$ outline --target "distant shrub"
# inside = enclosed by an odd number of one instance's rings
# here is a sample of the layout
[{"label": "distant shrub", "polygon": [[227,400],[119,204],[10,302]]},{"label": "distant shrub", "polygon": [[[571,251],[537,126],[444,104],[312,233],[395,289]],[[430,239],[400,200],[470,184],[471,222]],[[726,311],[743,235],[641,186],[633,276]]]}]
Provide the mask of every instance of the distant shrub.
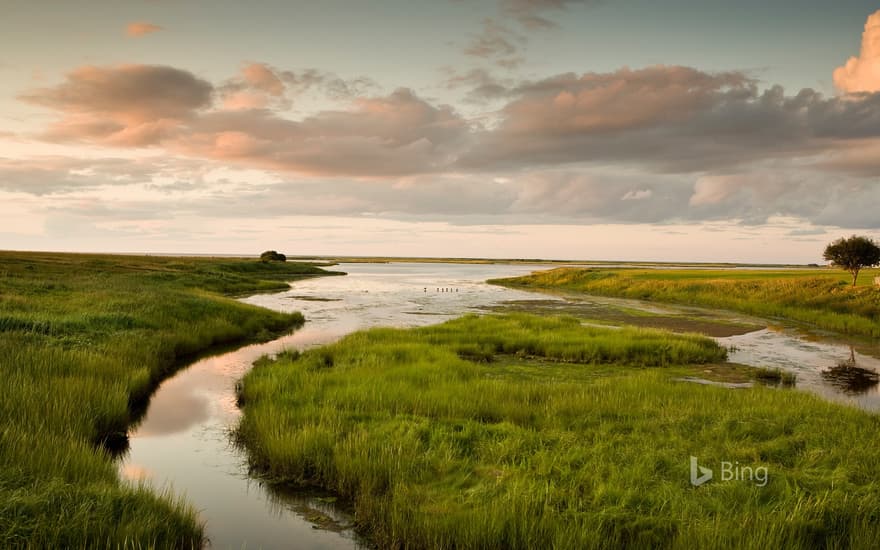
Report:
[{"label": "distant shrub", "polygon": [[260,260],[265,263],[272,261],[287,262],[287,256],[278,252],[273,250],[263,252],[260,256]]}]

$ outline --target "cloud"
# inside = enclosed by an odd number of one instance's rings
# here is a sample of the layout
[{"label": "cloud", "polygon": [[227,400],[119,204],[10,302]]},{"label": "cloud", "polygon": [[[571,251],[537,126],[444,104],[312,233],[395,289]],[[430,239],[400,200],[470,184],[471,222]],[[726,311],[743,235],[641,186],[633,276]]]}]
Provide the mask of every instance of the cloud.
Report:
[{"label": "cloud", "polygon": [[520,48],[524,46],[526,39],[495,20],[487,17],[483,22],[481,32],[472,38],[471,42],[463,50],[466,55],[492,61],[505,68],[512,69],[522,64],[524,59],[520,52]]},{"label": "cloud", "polygon": [[449,90],[465,89],[464,101],[473,104],[485,104],[492,101],[509,98],[513,93],[516,82],[510,78],[500,78],[483,68],[477,68],[464,72],[459,72],[449,66],[443,69],[447,76],[442,85]]},{"label": "cloud", "polygon": [[557,27],[556,23],[546,17],[547,13],[564,11],[568,6],[579,4],[583,5],[596,3],[596,0],[500,0],[501,12],[514,19],[525,28],[532,29],[544,29]]},{"label": "cloud", "polygon": [[140,37],[163,30],[163,27],[147,22],[132,22],[126,25],[126,34],[130,37]]},{"label": "cloud", "polygon": [[265,63],[249,63],[243,67],[239,76],[230,80],[220,87],[219,94],[222,100],[223,108],[230,110],[245,110],[271,108],[289,108],[290,102],[286,95],[287,88],[275,69]]},{"label": "cloud", "polygon": [[513,69],[525,63],[525,50],[528,43],[528,36],[512,29],[511,25],[527,32],[552,29],[558,26],[555,22],[545,16],[549,13],[564,11],[568,6],[578,4],[584,5],[595,3],[595,0],[499,0],[497,15],[483,19],[481,31],[473,36],[464,49],[464,54],[491,62],[505,69]]},{"label": "cloud", "polygon": [[172,149],[180,153],[278,170],[313,174],[369,177],[434,172],[447,167],[455,158],[458,150],[467,140],[469,125],[450,106],[432,106],[409,89],[402,88],[386,96],[359,98],[353,101],[350,109],[322,111],[299,121],[285,119],[266,109],[243,112],[214,112],[203,115],[192,124],[191,132],[169,144]]},{"label": "cloud", "polygon": [[[140,159],[39,157],[30,159],[0,159],[0,192],[44,198],[47,211],[83,215],[106,221],[168,219],[183,215],[216,219],[240,218],[268,220],[293,216],[333,216],[410,221],[441,221],[458,225],[505,224],[534,225],[546,224],[567,225],[646,223],[650,224],[726,222],[752,227],[783,217],[814,225],[872,229],[880,228],[875,206],[880,202],[880,189],[874,181],[843,175],[830,176],[807,169],[799,171],[765,162],[739,173],[695,174],[662,174],[618,167],[539,168],[509,175],[448,173],[362,178],[328,175],[315,177],[277,172],[270,177],[257,170],[231,169],[222,162],[170,159],[163,155]],[[241,145],[226,143],[231,150]]]},{"label": "cloud", "polygon": [[775,158],[801,163],[805,158],[820,163],[820,156],[848,148],[859,140],[874,140],[880,137],[880,93],[854,98],[828,98],[807,88],[790,97],[778,85],[760,91],[757,81],[740,72],[709,73],[682,66],[655,66],[636,70],[625,68],[609,73],[564,74],[521,85],[513,91],[514,97],[500,110],[500,125],[475,136],[476,145],[460,158],[460,168],[484,170],[575,163],[624,163],[651,167],[662,172],[683,173],[726,169]]},{"label": "cloud", "polygon": [[327,97],[334,99],[352,99],[378,87],[370,78],[362,77],[346,80],[327,72],[314,69],[306,69],[300,72],[279,69],[265,63],[252,62],[245,65],[240,74],[221,85],[218,90],[224,108],[231,110],[242,110],[270,108],[275,109],[290,109],[293,100],[310,91],[315,90]]},{"label": "cloud", "polygon": [[846,64],[835,69],[833,73],[833,80],[836,87],[843,92],[875,92],[880,91],[880,9],[867,18],[863,32],[860,55],[856,57],[850,57]]},{"label": "cloud", "polygon": [[[316,71],[284,71],[265,64],[248,63],[238,75],[216,88],[187,72],[167,67],[130,66],[77,69],[61,85],[29,91],[22,99],[60,112],[61,120],[49,128],[46,138],[125,147],[155,146],[167,156],[254,170],[297,181],[308,177],[318,182],[282,200],[279,187],[265,192],[237,185],[234,196],[259,202],[248,193],[269,197],[261,203],[266,209],[298,199],[305,212],[359,215],[368,212],[400,217],[419,215],[475,220],[484,215],[526,224],[552,221],[665,223],[671,220],[737,220],[760,224],[774,216],[793,216],[821,224],[876,226],[876,177],[880,147],[880,93],[828,98],[808,88],[792,95],[777,86],[761,89],[757,81],[740,72],[709,73],[688,67],[661,66],[577,75],[568,73],[521,83],[495,78],[486,69],[451,75],[449,86],[470,85],[505,103],[482,127],[450,107],[430,101],[409,89],[350,98],[339,106],[292,119],[282,105],[311,89],[323,93],[335,77]],[[63,193],[92,177],[113,184],[109,169],[75,168],[45,172],[7,165],[0,173],[0,189]],[[149,189],[187,194],[186,177],[164,178]],[[214,94],[223,98],[222,108],[211,105]]]},{"label": "cloud", "polygon": [[242,73],[245,81],[253,88],[264,92],[274,96],[279,96],[283,94],[285,90],[285,85],[274,71],[268,65],[261,63],[251,63],[243,68]]},{"label": "cloud", "polygon": [[212,101],[213,85],[186,71],[165,66],[133,65],[121,65],[110,67],[81,67],[69,73],[64,82],[54,87],[35,89],[21,95],[21,100],[58,111],[63,117],[47,131],[45,138],[58,141],[84,141],[114,145],[139,146],[154,144],[171,135],[199,111],[210,106]]},{"label": "cloud", "polygon": [[116,186],[149,182],[168,167],[160,163],[154,163],[115,158],[80,159],[58,156],[41,156],[27,159],[14,159],[0,157],[0,191],[25,193],[30,195],[41,196],[61,194],[107,186]]},{"label": "cloud", "polygon": [[304,93],[310,90],[316,90],[328,97],[334,99],[349,99],[362,96],[379,88],[378,84],[368,77],[363,76],[347,79],[342,78],[332,73],[312,68],[300,71],[281,71],[280,76],[291,91],[298,94]]},{"label": "cloud", "polygon": [[404,87],[388,95],[350,98],[347,109],[320,111],[299,121],[280,117],[288,91],[316,86],[328,87],[336,93],[354,93],[370,83],[366,80],[344,81],[327,73],[278,71],[264,64],[245,65],[240,76],[219,89],[225,110],[210,109],[215,88],[187,71],[161,66],[127,65],[111,67],[82,67],[69,73],[65,81],[57,86],[32,90],[20,96],[22,100],[58,111],[62,116],[42,136],[45,140],[93,143],[124,147],[162,146],[175,153],[285,171],[361,176],[392,175],[432,172],[451,164],[469,132],[469,124],[449,106],[434,106]]}]

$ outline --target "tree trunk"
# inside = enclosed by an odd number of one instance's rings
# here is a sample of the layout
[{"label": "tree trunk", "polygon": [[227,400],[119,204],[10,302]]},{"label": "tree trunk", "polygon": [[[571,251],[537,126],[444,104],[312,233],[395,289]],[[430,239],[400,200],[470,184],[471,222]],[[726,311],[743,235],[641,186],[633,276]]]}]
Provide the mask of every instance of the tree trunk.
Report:
[{"label": "tree trunk", "polygon": [[857,269],[852,271],[853,277],[853,281],[852,286],[855,287],[857,282],[857,278],[859,273],[859,270]]}]

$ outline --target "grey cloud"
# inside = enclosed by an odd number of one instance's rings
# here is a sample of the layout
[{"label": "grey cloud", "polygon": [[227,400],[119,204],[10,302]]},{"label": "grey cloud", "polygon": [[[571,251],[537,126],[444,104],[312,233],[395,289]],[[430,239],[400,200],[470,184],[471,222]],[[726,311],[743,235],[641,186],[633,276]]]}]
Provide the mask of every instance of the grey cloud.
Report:
[{"label": "grey cloud", "polygon": [[541,29],[553,28],[558,25],[547,17],[547,13],[562,12],[570,6],[596,4],[599,0],[500,0],[500,6],[503,13],[512,18],[528,29]]},{"label": "grey cloud", "polygon": [[525,44],[526,39],[495,20],[488,18],[483,20],[481,32],[473,37],[469,45],[464,50],[464,54],[492,61],[505,68],[514,68],[522,63],[524,59],[520,51]]},{"label": "grey cloud", "polygon": [[565,11],[569,6],[595,4],[594,0],[499,0],[497,16],[487,18],[482,21],[482,29],[477,35],[473,36],[464,50],[465,54],[484,59],[507,69],[514,69],[525,62],[524,52],[529,38],[512,29],[510,25],[516,25],[528,32],[551,29],[559,26],[546,16],[552,13]]},{"label": "grey cloud", "polygon": [[433,106],[408,89],[399,89],[387,96],[357,99],[352,110],[323,111],[300,121],[284,120],[268,109],[231,112],[213,112],[202,117],[193,125],[191,134],[170,145],[174,150],[190,155],[278,170],[317,174],[367,177],[436,172],[450,165],[461,148],[468,143],[469,124],[449,106]]},{"label": "grey cloud", "polygon": [[132,185],[143,185],[149,189],[187,188],[191,190],[208,185],[203,173],[209,168],[204,162],[170,157],[133,159],[106,157],[98,158],[74,158],[59,156],[42,156],[25,159],[0,158],[0,191],[25,193],[36,196],[65,195],[70,193],[94,190],[99,188]]},{"label": "grey cloud", "polygon": [[[263,183],[204,177],[196,163],[179,167],[153,166],[116,159],[90,165],[57,159],[53,170],[13,167],[0,163],[0,189],[52,196],[49,209],[73,212],[103,220],[143,219],[189,215],[217,218],[279,218],[298,215],[319,216],[372,217],[401,220],[443,221],[461,225],[497,224],[676,223],[737,220],[746,225],[760,225],[775,217],[791,217],[822,226],[873,228],[880,226],[875,207],[880,201],[880,186],[863,178],[841,176],[831,179],[814,171],[793,171],[766,164],[741,173],[705,175],[672,174],[664,175],[634,170],[622,171],[610,167],[599,169],[586,167],[527,171],[511,178],[485,175],[433,175],[360,181],[343,178],[324,178]],[[119,184],[140,185],[149,193],[142,198],[104,203],[94,183],[110,185],[119,174],[130,174]],[[89,189],[95,190],[94,199],[87,199]]]},{"label": "grey cloud", "polygon": [[24,160],[18,159],[0,158],[0,190],[10,192],[20,192],[38,196],[90,189],[108,185],[120,185],[149,182],[157,173],[157,167],[124,159],[75,159],[64,157],[51,157],[47,156]]},{"label": "grey cloud", "polygon": [[[200,160],[314,178],[315,184],[237,185],[235,194],[198,177],[198,168],[134,163],[60,160],[0,161],[0,189],[43,195],[127,182],[143,183],[149,191],[173,194],[194,211],[220,215],[225,211],[274,212],[453,219],[462,224],[488,218],[521,223],[662,222],[735,219],[755,225],[776,216],[791,216],[822,225],[877,227],[880,138],[880,93],[827,97],[810,89],[788,96],[779,86],[760,90],[759,83],[740,72],[708,73],[691,68],[662,66],[608,73],[566,74],[524,83],[502,81],[481,70],[451,75],[449,85],[489,86],[481,93],[509,99],[497,114],[501,123],[481,129],[447,105],[435,105],[405,87],[386,95],[353,98],[347,109],[321,111],[300,120],[289,120],[273,109],[208,110],[195,94],[177,105],[169,96],[142,107],[109,101],[104,107],[84,98],[80,85],[95,86],[104,76],[118,92],[118,67],[69,78],[69,82],[36,94],[67,116],[91,128],[79,139],[89,142],[108,137],[119,124],[150,128],[172,119],[172,131],[152,143],[199,166]],[[295,80],[273,69],[251,75],[249,87],[272,96],[288,94]],[[209,194],[190,200],[186,182]],[[134,145],[142,142],[112,141],[116,145]]]},{"label": "grey cloud", "polygon": [[511,78],[500,78],[483,68],[476,68],[465,72],[459,72],[452,69],[447,69],[448,76],[443,84],[448,89],[466,89],[466,95],[465,100],[470,103],[484,104],[488,101],[509,98],[514,92],[517,83]]},{"label": "grey cloud", "polygon": [[219,91],[227,107],[252,109],[269,107],[286,109],[291,107],[292,101],[298,97],[313,91],[334,99],[353,99],[379,87],[373,80],[363,76],[350,79],[343,79],[333,73],[312,68],[299,71],[282,70],[267,64],[254,62],[246,65],[241,69],[241,74],[228,80],[220,86]]},{"label": "grey cloud", "polygon": [[787,97],[779,86],[760,91],[755,81],[737,72],[712,74],[685,67],[656,66],[638,70],[624,69],[611,73],[566,74],[519,86],[518,96],[502,108],[500,127],[479,134],[476,146],[460,159],[461,167],[492,170],[525,166],[587,162],[636,163],[672,173],[697,172],[743,166],[766,159],[810,157],[846,146],[851,140],[880,137],[880,94],[851,98],[827,98],[809,89]]}]

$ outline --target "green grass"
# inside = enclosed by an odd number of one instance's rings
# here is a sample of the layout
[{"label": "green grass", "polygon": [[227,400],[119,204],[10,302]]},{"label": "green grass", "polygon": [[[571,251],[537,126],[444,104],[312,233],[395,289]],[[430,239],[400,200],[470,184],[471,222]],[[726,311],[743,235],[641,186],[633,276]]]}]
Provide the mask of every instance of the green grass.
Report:
[{"label": "green grass", "polygon": [[0,252],[0,374],[3,378],[3,396],[0,400],[0,547],[199,547],[203,534],[194,509],[168,496],[120,483],[114,461],[100,444],[109,438],[123,437],[138,406],[144,403],[159,381],[179,365],[181,359],[217,344],[265,338],[303,322],[300,314],[281,314],[236,302],[221,295],[287,288],[285,280],[325,273],[313,266],[298,264],[262,264],[255,260],[179,258]]},{"label": "green grass", "polygon": [[818,328],[848,334],[875,337],[880,336],[880,289],[870,286],[880,270],[866,270],[859,276],[860,286],[853,288],[848,287],[848,273],[827,269],[799,270],[756,270],[594,269],[558,268],[521,277],[493,280],[489,283],[518,288],[573,291],[589,294],[665,302],[731,310],[768,318],[784,319],[808,324]]},{"label": "green grass", "polygon": [[758,367],[754,369],[754,378],[759,381],[770,384],[776,384],[788,387],[796,385],[797,375],[779,368]]},{"label": "green grass", "polygon": [[[378,329],[356,333],[332,345],[261,362],[245,377],[240,394],[245,413],[238,432],[254,467],[276,481],[320,485],[354,501],[358,526],[382,548],[874,548],[880,537],[880,417],[826,402],[809,394],[760,386],[735,390],[675,381],[684,373],[701,370],[723,359],[724,351],[706,338],[649,330],[584,328],[573,318],[542,318],[516,314],[481,318],[469,316],[432,327],[406,330]],[[745,481],[721,481],[718,466],[722,460],[769,469],[769,483],[764,487]],[[689,483],[689,456],[716,470],[716,480],[697,488]]]}]

